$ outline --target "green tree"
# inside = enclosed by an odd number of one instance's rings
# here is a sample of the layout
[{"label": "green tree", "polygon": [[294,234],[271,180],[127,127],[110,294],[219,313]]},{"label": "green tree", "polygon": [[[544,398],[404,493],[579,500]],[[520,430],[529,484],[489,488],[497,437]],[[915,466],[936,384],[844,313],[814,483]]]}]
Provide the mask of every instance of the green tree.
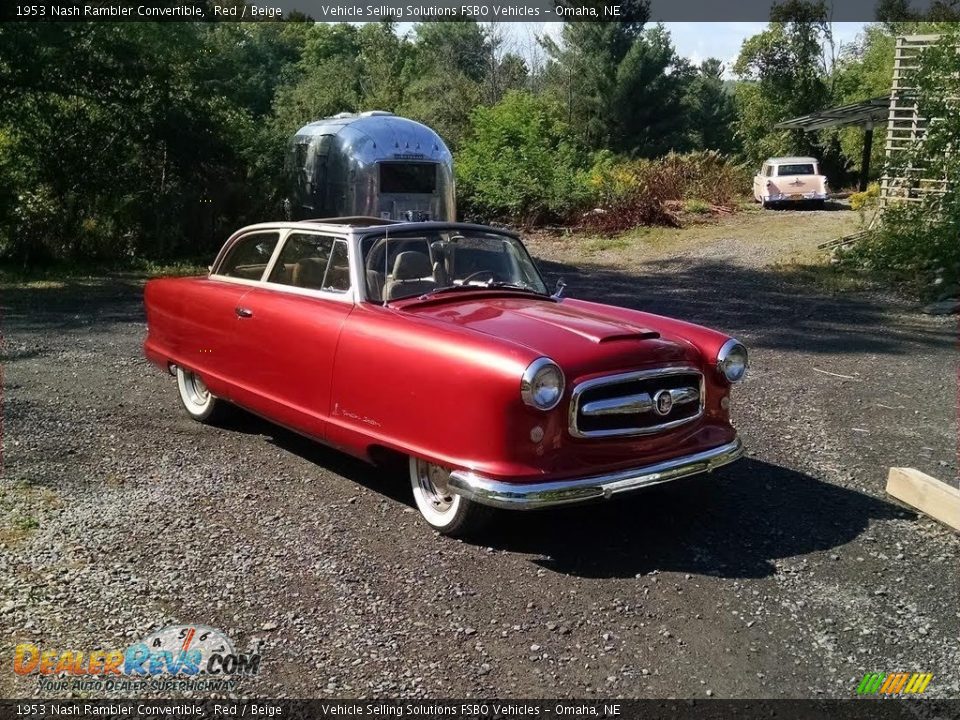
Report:
[{"label": "green tree", "polygon": [[505,50],[507,42],[503,23],[491,22],[485,26],[487,64],[482,85],[482,97],[484,104],[492,105],[500,101],[508,91],[526,89],[528,85],[529,71],[526,61],[518,54]]},{"label": "green tree", "polygon": [[689,63],[677,55],[667,32],[661,24],[645,31],[633,43],[617,69],[611,112],[612,127],[609,142],[611,149],[628,155],[642,157],[657,157],[672,150],[683,151],[694,148],[696,143],[689,119],[689,109],[686,104],[688,89],[695,76],[695,71]]},{"label": "green tree", "polygon": [[526,222],[565,217],[587,197],[582,160],[572,141],[569,128],[563,119],[561,107],[552,101],[524,92],[512,91],[499,103],[491,107],[480,106],[472,112],[470,132],[457,157],[458,194],[464,201],[461,205],[469,215],[483,219],[501,219]]},{"label": "green tree", "polygon": [[396,35],[396,24],[390,20],[377,23],[368,23],[361,28],[359,35],[359,51],[361,98],[364,108],[391,111],[397,110],[403,102],[404,88],[403,75],[404,67],[410,56],[410,45]]},{"label": "green tree", "polygon": [[561,43],[556,43],[547,35],[541,39],[550,61],[546,71],[548,91],[565,109],[567,122],[585,146],[592,150],[610,146],[614,134],[619,68],[635,42],[640,39],[647,16],[644,8],[628,22],[606,23],[588,23],[566,22],[561,33]]},{"label": "green tree", "polygon": [[[955,297],[960,290],[960,243],[957,238],[960,225],[960,193],[958,187],[960,163],[956,150],[960,145],[960,33],[955,26],[946,26],[938,42],[923,50],[907,80],[913,88],[918,117],[925,118],[926,132],[912,142],[908,148],[894,154],[891,162],[908,180],[908,187],[914,187],[913,202],[892,203],[884,209],[879,225],[852,252],[851,258],[906,283],[923,298]],[[926,191],[917,195],[916,188]]]},{"label": "green tree", "polygon": [[[270,213],[271,191],[267,176],[260,171],[265,153],[264,116],[275,81],[255,74],[264,61],[279,78],[285,76],[291,58],[299,53],[295,36],[287,44],[266,36],[279,30],[248,28],[234,35],[228,29],[193,23],[68,24],[0,25],[0,130],[6,158],[16,158],[14,170],[6,172],[14,201],[0,202],[0,253],[28,264],[50,259],[121,258],[204,252],[222,240],[223,228]],[[230,70],[243,80],[230,83],[219,63],[219,53],[232,54],[236,65]]]},{"label": "green tree", "polygon": [[[275,137],[287,138],[306,123],[342,112],[356,112],[362,109],[364,90],[362,83],[362,55],[364,39],[356,26],[344,23],[332,24],[317,24],[312,27],[304,43],[301,55],[290,73],[293,79],[277,89],[274,96],[273,128]],[[374,32],[366,31],[368,50]]]},{"label": "green tree", "polygon": [[719,59],[709,58],[701,63],[695,76],[689,84],[686,101],[689,123],[695,138],[694,145],[700,149],[714,150],[727,154],[733,154],[739,150],[734,134],[737,115],[734,98],[723,78],[724,67]]},{"label": "green tree", "polygon": [[414,26],[414,64],[416,72],[432,74],[439,71],[459,73],[472,82],[481,84],[486,74],[489,60],[490,48],[484,28],[475,20],[455,22],[433,22],[419,23]]},{"label": "green tree", "polygon": [[491,51],[483,28],[475,21],[459,22],[421,23],[414,27],[414,39],[410,58],[405,66],[404,77],[406,81],[404,99],[400,108],[401,113],[426,124],[436,130],[452,149],[456,149],[467,131],[470,120],[470,113],[481,101],[482,87]]},{"label": "green tree", "polygon": [[[853,43],[844,46],[833,70],[833,103],[837,105],[849,104],[877,97],[890,96],[895,44],[895,37],[885,25],[875,24],[866,27]],[[862,161],[863,130],[859,127],[840,128],[837,133],[841,150],[850,168],[859,174]],[[882,121],[875,132],[871,152],[871,173],[875,178],[881,174],[885,157],[885,135]]]},{"label": "green tree", "polygon": [[773,7],[768,29],[745,40],[733,69],[741,80],[736,89],[738,116],[737,131],[748,159],[756,163],[770,155],[792,152],[816,152],[820,150],[815,136],[798,131],[772,131],[776,122],[823,109],[832,101],[823,49],[832,39],[827,8],[823,1],[789,0]]}]

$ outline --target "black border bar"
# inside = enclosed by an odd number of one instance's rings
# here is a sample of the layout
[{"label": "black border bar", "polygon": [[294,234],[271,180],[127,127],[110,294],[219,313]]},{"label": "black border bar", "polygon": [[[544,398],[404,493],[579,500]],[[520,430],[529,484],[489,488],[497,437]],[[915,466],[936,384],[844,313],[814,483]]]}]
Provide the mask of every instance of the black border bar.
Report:
[{"label": "black border bar", "polygon": [[[360,22],[387,19],[401,22],[477,20],[483,22],[627,22],[639,6],[648,5],[650,22],[736,22],[769,20],[771,9],[780,0],[609,0],[393,0],[202,0],[6,0],[0,4],[0,21],[55,22],[97,21],[101,22],[224,21],[241,22],[274,21],[306,16],[316,21],[333,22]],[[880,12],[889,12],[890,5],[882,0],[826,0],[830,20],[837,22],[868,22],[880,19]],[[902,19],[921,18],[937,5],[937,0],[904,0],[896,6]]]}]

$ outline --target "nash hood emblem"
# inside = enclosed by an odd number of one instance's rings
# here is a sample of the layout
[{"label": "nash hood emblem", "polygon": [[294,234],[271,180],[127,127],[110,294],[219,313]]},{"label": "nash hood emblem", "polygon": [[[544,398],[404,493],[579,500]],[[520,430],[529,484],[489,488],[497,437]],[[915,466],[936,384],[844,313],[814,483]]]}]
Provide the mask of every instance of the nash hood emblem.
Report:
[{"label": "nash hood emblem", "polygon": [[668,415],[671,411],[674,403],[670,390],[661,390],[654,395],[654,410],[657,415],[664,416]]}]

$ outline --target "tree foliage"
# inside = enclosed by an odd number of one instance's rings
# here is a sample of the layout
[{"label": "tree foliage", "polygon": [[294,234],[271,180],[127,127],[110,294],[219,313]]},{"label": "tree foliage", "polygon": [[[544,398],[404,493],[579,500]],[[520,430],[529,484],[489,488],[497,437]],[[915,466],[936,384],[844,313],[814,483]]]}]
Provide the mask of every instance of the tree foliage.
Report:
[{"label": "tree foliage", "polygon": [[[557,41],[544,37],[526,52],[512,44],[502,25],[472,21],[417,24],[403,35],[396,23],[332,24],[297,21],[262,23],[68,23],[0,25],[0,257],[24,263],[58,260],[209,255],[227,233],[244,223],[274,218],[281,213],[283,156],[286,140],[305,123],[344,111],[387,110],[411,117],[437,129],[456,154],[460,206],[480,216],[517,219],[562,218],[595,199],[587,179],[591,168],[709,149],[755,163],[768,155],[812,152],[832,163],[838,177],[860,163],[859,130],[806,135],[772,131],[775,122],[829,106],[887,94],[895,33],[917,31],[919,20],[893,0],[882,3],[883,20],[833,58],[831,27],[821,1],[789,0],[774,7],[771,25],[745,42],[730,76],[719,60],[709,59],[696,66],[679,56],[663,26],[648,24],[647,2],[630,0],[620,23],[566,22]],[[875,173],[881,168],[882,133],[877,133]]]},{"label": "tree foliage", "polygon": [[563,119],[561,107],[551,100],[519,91],[511,91],[498,105],[474,109],[471,120],[471,132],[458,155],[456,167],[459,194],[468,199],[467,212],[484,219],[518,219],[526,222],[564,218],[587,197],[581,171],[583,160],[579,155],[568,125]]},{"label": "tree foliage", "polygon": [[756,164],[771,155],[816,153],[823,149],[817,146],[816,139],[800,131],[774,131],[772,126],[780,121],[824,109],[831,101],[823,46],[833,41],[824,1],[789,0],[773,7],[768,29],[745,40],[733,69],[741,81],[737,87],[738,134],[747,157]]},{"label": "tree foliage", "polygon": [[957,154],[960,142],[960,32],[955,26],[945,28],[938,42],[924,49],[914,71],[906,79],[913,88],[918,117],[927,118],[926,130],[894,161],[907,176],[911,187],[920,189],[919,202],[895,204],[885,210],[877,227],[852,253],[853,260],[907,282],[917,294],[924,297],[955,296],[960,290],[960,243],[957,238],[960,227],[960,194],[957,190],[957,181],[960,176],[960,158]]}]

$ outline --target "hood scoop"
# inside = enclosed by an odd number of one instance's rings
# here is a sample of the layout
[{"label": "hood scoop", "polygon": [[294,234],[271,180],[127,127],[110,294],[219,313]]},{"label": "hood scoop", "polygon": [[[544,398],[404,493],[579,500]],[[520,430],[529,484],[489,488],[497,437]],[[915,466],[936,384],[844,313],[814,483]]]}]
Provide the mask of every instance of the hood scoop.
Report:
[{"label": "hood scoop", "polygon": [[646,340],[657,339],[661,337],[659,332],[653,331],[647,331],[645,332],[629,332],[607,335],[599,338],[598,342],[602,344],[617,341],[627,341]]}]

